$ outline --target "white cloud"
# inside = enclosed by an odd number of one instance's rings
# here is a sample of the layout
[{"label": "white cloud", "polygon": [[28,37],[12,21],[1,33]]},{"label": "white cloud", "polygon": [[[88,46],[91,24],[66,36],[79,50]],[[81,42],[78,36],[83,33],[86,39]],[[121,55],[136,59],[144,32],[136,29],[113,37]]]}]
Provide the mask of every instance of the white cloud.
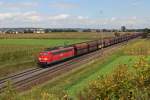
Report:
[{"label": "white cloud", "polygon": [[90,18],[86,16],[84,16],[78,15],[78,16],[67,14],[50,15],[46,15],[38,13],[34,11],[29,11],[31,12],[20,12],[12,13],[14,12],[8,13],[0,13],[0,27],[36,27],[44,27],[61,28],[75,28],[79,27],[84,28],[120,28],[120,26],[124,25],[130,28],[131,26],[132,28],[145,27],[150,26],[149,22],[150,18],[150,17],[144,18],[140,18],[136,16],[126,17],[120,17],[104,18],[98,19]]},{"label": "white cloud", "polygon": [[112,21],[116,21],[118,19],[116,17],[112,17],[111,20]]},{"label": "white cloud", "polygon": [[130,19],[137,20],[138,19],[137,16],[134,16]]},{"label": "white cloud", "polygon": [[33,22],[37,21],[41,21],[42,19],[40,16],[36,15],[30,15],[32,16],[28,16],[27,19],[30,21],[35,21]]},{"label": "white cloud", "polygon": [[17,2],[13,3],[5,2],[0,2],[0,8],[3,9],[16,9],[14,10],[18,9],[31,8],[39,6],[38,5],[38,3],[36,2]]},{"label": "white cloud", "polygon": [[70,15],[66,14],[61,14],[59,15],[51,16],[47,19],[52,20],[60,20],[69,18]]},{"label": "white cloud", "polygon": [[0,20],[4,20],[12,17],[13,15],[10,13],[0,13]]},{"label": "white cloud", "polygon": [[42,21],[44,18],[44,16],[42,16],[36,12],[34,11],[29,12],[21,13],[20,16],[28,21],[32,21],[33,22],[38,21]]},{"label": "white cloud", "polygon": [[88,17],[81,16],[77,16],[77,18],[81,20],[86,19],[88,19]]},{"label": "white cloud", "polygon": [[42,20],[42,16],[35,12],[23,12],[25,13],[19,12],[15,12],[17,13],[0,13],[0,20],[4,22],[7,20],[8,21],[9,19],[10,22],[15,20],[16,21],[41,21]]}]

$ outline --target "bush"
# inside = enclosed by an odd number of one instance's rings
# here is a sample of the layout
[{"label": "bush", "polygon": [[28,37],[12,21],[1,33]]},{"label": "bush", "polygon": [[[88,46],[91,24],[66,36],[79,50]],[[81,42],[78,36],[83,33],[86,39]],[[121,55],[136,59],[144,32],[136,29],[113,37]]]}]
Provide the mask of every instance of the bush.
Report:
[{"label": "bush", "polygon": [[17,100],[17,92],[16,91],[12,86],[10,81],[8,81],[6,86],[8,86],[6,88],[0,96],[0,100]]},{"label": "bush", "polygon": [[145,57],[141,57],[139,61],[135,63],[136,64],[132,67],[136,70],[132,72],[129,72],[128,70],[128,66],[126,65],[119,65],[118,69],[111,74],[112,75],[106,76],[104,79],[103,77],[96,80],[90,83],[89,86],[79,93],[78,98],[81,100],[118,100],[134,100],[138,99],[142,100],[148,100],[148,98],[150,98],[150,62],[149,64]]},{"label": "bush", "polygon": [[142,33],[142,38],[147,38],[150,32],[150,29],[146,28],[145,27],[143,34]]}]

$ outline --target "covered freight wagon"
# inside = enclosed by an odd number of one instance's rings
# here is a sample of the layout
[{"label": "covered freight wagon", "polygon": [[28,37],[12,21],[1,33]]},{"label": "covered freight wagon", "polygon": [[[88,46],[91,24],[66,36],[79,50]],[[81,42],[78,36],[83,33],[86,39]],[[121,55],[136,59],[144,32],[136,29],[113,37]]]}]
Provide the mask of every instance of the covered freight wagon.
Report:
[{"label": "covered freight wagon", "polygon": [[89,43],[88,41],[89,51],[90,52],[94,51],[98,49],[98,41],[90,41]]},{"label": "covered freight wagon", "polygon": [[86,43],[82,43],[78,44],[75,44],[74,47],[75,51],[75,55],[78,55],[76,56],[81,55],[87,53],[88,53],[88,44]]}]

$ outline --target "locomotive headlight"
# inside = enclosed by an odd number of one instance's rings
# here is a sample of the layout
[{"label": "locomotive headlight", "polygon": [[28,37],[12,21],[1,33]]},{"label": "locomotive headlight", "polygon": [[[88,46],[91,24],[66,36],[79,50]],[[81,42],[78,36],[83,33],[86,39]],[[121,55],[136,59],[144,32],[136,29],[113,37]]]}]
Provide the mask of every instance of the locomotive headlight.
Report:
[{"label": "locomotive headlight", "polygon": [[49,58],[44,58],[43,60],[47,61],[48,59]]}]

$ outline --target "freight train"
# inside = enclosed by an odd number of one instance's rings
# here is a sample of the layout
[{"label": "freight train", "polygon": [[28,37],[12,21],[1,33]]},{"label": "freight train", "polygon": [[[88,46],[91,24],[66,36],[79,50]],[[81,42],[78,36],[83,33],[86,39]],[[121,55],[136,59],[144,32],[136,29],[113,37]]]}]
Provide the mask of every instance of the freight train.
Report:
[{"label": "freight train", "polygon": [[67,46],[63,47],[49,48],[48,48],[44,51],[40,52],[39,56],[38,57],[38,65],[40,65],[42,67],[47,67],[49,65],[54,64],[59,62],[64,61],[67,59],[72,58],[74,57],[83,55],[88,53],[93,52],[100,49],[105,48],[112,45],[117,44],[122,42],[127,41],[134,38],[138,37],[142,34],[140,33],[134,33],[129,35],[125,34],[127,35],[122,35],[118,37],[114,37],[109,39],[104,39],[103,41],[101,40],[96,40],[85,42],[80,43]]}]

